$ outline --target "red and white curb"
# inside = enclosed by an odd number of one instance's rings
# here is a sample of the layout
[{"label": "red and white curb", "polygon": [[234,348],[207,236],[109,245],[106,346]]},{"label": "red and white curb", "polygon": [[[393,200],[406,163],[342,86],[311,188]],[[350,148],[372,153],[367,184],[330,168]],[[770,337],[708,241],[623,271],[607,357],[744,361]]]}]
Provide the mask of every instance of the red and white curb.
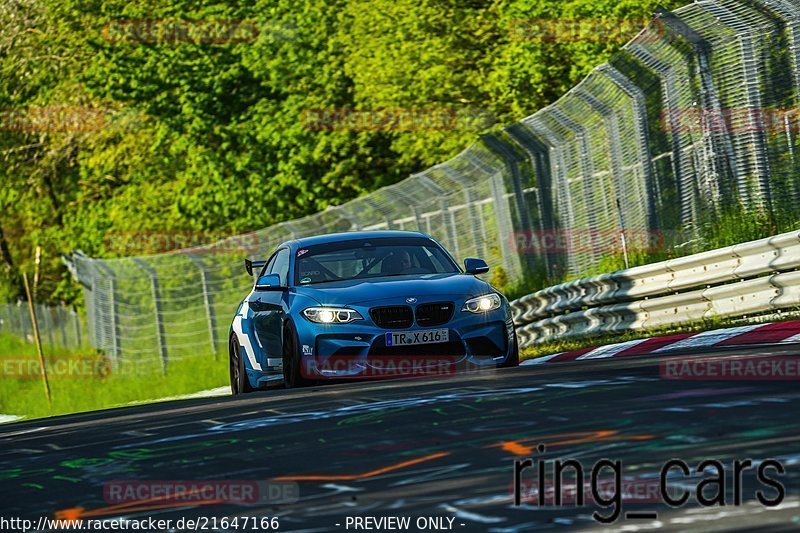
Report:
[{"label": "red and white curb", "polygon": [[800,321],[789,321],[785,322],[749,325],[697,333],[674,334],[669,336],[640,339],[597,347],[590,347],[579,350],[554,354],[523,361],[519,365],[532,365],[550,362],[562,362],[653,354],[657,355],[677,351],[709,347],[722,347],[743,346],[757,344],[800,343]]}]

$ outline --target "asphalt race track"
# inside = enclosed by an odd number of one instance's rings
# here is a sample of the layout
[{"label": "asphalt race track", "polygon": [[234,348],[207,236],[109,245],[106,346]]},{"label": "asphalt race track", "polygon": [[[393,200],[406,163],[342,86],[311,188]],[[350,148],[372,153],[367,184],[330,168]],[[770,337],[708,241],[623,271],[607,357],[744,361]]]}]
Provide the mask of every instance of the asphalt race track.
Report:
[{"label": "asphalt race track", "polygon": [[[716,530],[763,527],[780,528],[800,525],[800,389],[796,380],[701,381],[661,379],[657,358],[620,358],[612,360],[540,365],[440,378],[351,383],[297,390],[276,389],[245,396],[171,402],[13,424],[0,428],[2,516],[108,518],[279,517],[280,531],[346,531],[347,517],[412,517],[453,517],[453,530],[506,532],[545,529],[602,528],[628,531],[663,526],[671,529]],[[592,518],[592,511],[610,514],[596,503],[539,506],[528,496],[518,508],[512,502],[514,459],[577,459],[588,473],[599,458],[622,461],[622,478],[656,485],[662,464],[672,458],[680,458],[693,468],[704,459],[718,459],[726,467],[726,506],[703,508],[691,497],[683,507],[625,497],[621,517],[612,526],[602,526]],[[272,482],[272,487],[298,489],[299,499],[291,504],[264,500],[236,504],[218,499],[172,502],[155,499],[121,502],[109,497],[109,483],[148,480]],[[770,474],[786,486],[786,497],[777,508],[767,508],[754,499],[758,488],[773,498],[777,492],[757,482],[753,468],[744,474],[742,506],[733,505],[732,461],[749,458],[757,462],[772,457],[786,466],[785,475]],[[800,354],[798,345],[707,353],[724,359]],[[700,476],[678,478],[675,486],[694,491]],[[626,512],[656,512],[657,518],[623,518]],[[522,478],[530,484],[536,475],[527,469]]]}]

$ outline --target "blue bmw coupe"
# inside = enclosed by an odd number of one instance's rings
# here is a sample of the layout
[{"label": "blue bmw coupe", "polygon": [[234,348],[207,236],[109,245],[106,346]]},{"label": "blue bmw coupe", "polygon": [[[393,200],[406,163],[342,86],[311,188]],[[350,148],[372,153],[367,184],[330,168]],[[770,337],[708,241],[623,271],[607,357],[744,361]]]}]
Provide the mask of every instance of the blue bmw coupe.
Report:
[{"label": "blue bmw coupe", "polygon": [[439,243],[424,233],[399,231],[363,231],[309,237],[281,243],[267,261],[245,261],[248,274],[257,273],[255,285],[240,305],[231,325],[229,343],[231,392],[238,394],[262,388],[274,381],[283,381],[288,388],[329,380],[360,379],[443,374],[464,368],[517,366],[518,362],[517,340],[507,299],[489,284],[475,276],[490,270],[484,260],[467,258],[463,270]]}]

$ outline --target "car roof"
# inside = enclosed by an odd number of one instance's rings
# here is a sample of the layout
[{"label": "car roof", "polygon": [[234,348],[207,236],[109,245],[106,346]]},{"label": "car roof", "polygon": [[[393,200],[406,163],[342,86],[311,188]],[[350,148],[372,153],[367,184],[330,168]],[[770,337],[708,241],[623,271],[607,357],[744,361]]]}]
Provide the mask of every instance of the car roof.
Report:
[{"label": "car roof", "polygon": [[333,242],[338,242],[368,238],[414,237],[431,238],[422,232],[414,231],[388,230],[368,230],[366,231],[356,231],[335,233],[305,237],[284,243],[284,245],[290,245],[296,247],[304,247]]}]

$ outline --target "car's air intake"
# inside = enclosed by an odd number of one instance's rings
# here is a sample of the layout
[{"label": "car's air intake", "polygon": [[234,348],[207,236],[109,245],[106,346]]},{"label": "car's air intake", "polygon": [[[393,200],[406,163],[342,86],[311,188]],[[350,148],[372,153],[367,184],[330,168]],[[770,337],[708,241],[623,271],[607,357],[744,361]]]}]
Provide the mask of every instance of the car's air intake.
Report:
[{"label": "car's air intake", "polygon": [[386,307],[377,307],[370,309],[370,315],[377,326],[387,329],[399,329],[411,327],[413,323],[413,310],[408,306],[388,306]]},{"label": "car's air intake", "polygon": [[416,309],[416,321],[419,326],[425,327],[441,325],[449,322],[452,317],[454,310],[454,304],[449,302],[440,302],[438,303],[431,303],[419,305]]}]

